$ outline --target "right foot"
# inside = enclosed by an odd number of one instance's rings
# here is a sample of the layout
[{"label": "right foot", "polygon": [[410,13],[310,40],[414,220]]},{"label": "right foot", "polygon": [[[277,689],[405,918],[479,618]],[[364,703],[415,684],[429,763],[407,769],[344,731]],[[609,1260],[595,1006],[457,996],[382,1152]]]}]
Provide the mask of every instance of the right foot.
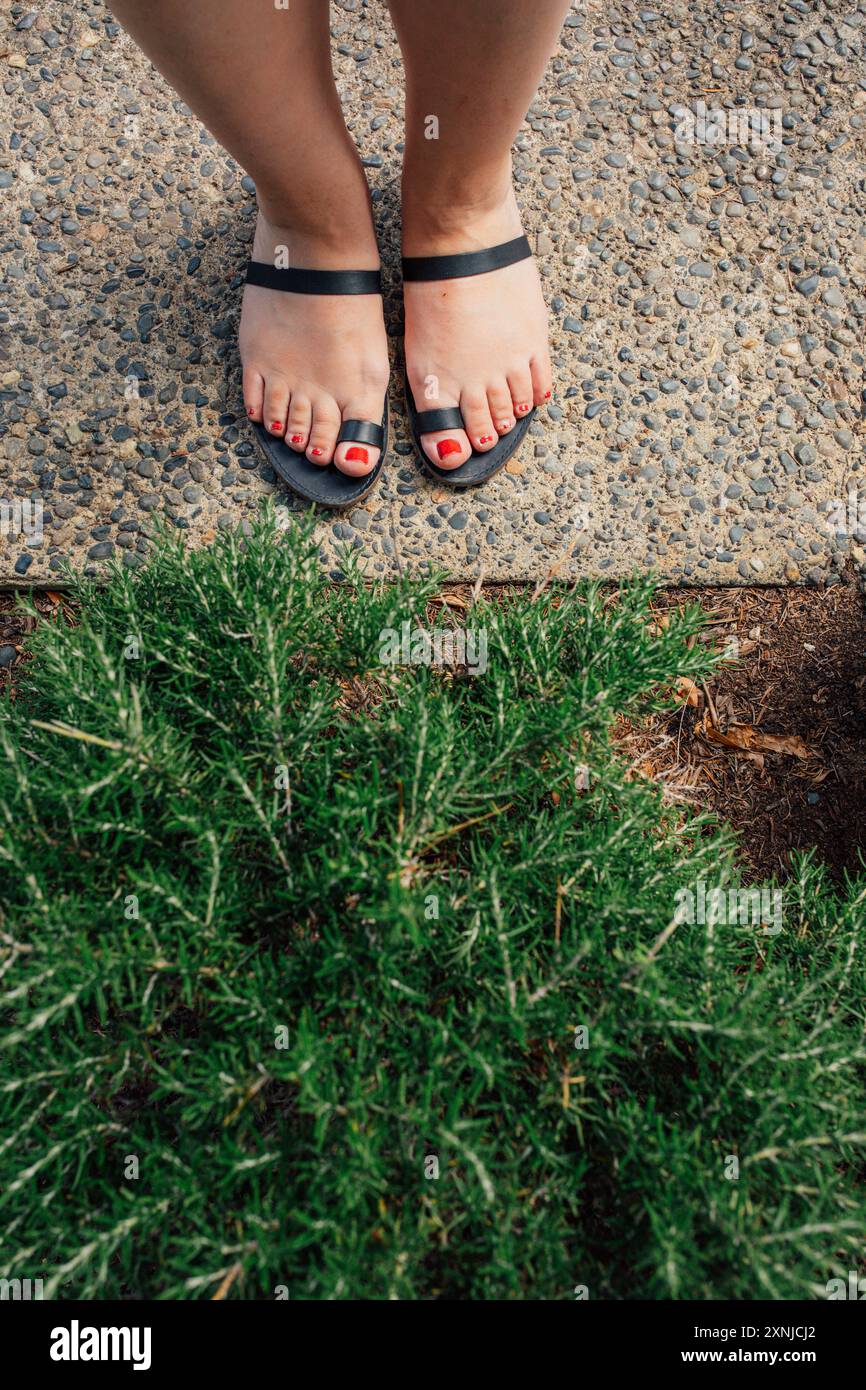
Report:
[{"label": "right foot", "polygon": [[[546,309],[535,260],[526,259],[496,271],[464,278],[405,284],[405,350],[409,385],[418,411],[459,405],[466,428],[421,435],[421,444],[428,459],[439,469],[450,470],[467,462],[473,451],[488,452],[532,410],[550,400],[552,385]],[[521,219],[511,184],[509,162],[499,191],[483,207],[460,204],[455,196],[445,200],[432,194],[405,175],[403,213],[404,253],[410,257],[477,251],[510,241],[522,234]]]},{"label": "right foot", "polygon": [[[248,417],[322,468],[333,462],[345,475],[363,477],[375,468],[381,451],[369,445],[337,440],[343,420],[354,419],[380,424],[389,378],[389,356],[380,295],[305,295],[246,285],[238,339],[243,366],[243,392]],[[286,263],[277,259],[278,248],[288,248],[290,267],[313,269],[378,269],[378,252],[368,208],[341,240],[293,231],[266,216],[260,204],[252,259],[272,265]]]}]

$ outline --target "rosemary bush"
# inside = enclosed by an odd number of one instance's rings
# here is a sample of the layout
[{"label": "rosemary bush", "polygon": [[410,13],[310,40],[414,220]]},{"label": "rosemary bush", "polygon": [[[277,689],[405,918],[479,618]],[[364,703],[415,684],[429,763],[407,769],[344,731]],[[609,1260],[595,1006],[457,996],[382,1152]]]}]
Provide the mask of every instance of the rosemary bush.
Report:
[{"label": "rosemary bush", "polygon": [[[341,583],[322,574],[308,530],[281,532],[267,514],[248,539],[230,533],[197,553],[164,536],[141,571],[115,570],[102,588],[76,580],[77,624],[41,621],[18,695],[0,708],[0,1275],[45,1278],[45,1295],[58,1298],[554,1298],[736,1298],[824,1296],[826,1281],[855,1267],[864,1227],[863,883],[835,894],[810,858],[798,860],[785,890],[783,931],[768,937],[757,925],[676,922],[677,889],[738,882],[734,840],[722,826],[663,803],[655,786],[629,773],[609,741],[613,720],[662,703],[676,676],[705,677],[713,664],[694,609],[674,613],[663,632],[650,625],[651,584],[636,580],[612,597],[596,586],[479,600],[467,615],[435,608],[436,578],[368,587],[348,564]],[[486,672],[381,664],[381,632],[455,620],[486,634]]]}]

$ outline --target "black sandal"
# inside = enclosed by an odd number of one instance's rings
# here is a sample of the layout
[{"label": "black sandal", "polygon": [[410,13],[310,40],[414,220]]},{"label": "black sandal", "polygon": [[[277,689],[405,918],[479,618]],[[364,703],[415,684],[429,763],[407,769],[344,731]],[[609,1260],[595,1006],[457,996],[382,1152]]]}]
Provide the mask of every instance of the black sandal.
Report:
[{"label": "black sandal", "polygon": [[[460,408],[454,407],[418,412],[406,380],[406,400],[417,457],[425,471],[440,484],[458,489],[480,485],[497,473],[514,454],[524,439],[535,412],[535,407],[517,421],[515,427],[487,452],[473,451],[469,459],[457,468],[449,470],[439,468],[427,457],[421,444],[421,435],[442,431],[466,428]],[[403,258],[403,281],[435,281],[459,278],[491,272],[531,257],[532,253],[527,238],[523,235],[511,241],[481,251],[448,255]]]},{"label": "black sandal", "polygon": [[[356,442],[380,449],[380,457],[372,472],[357,478],[345,474],[333,464],[318,466],[301,453],[289,447],[283,438],[271,435],[262,424],[253,422],[260,446],[268,461],[285,484],[303,499],[334,509],[346,508],[363,500],[373,488],[382,470],[388,443],[389,426],[388,399],[386,393],[381,424],[359,420],[347,420],[342,423],[337,442]],[[270,289],[301,294],[334,295],[382,295],[380,271],[281,269],[267,263],[249,261],[245,283]]]}]

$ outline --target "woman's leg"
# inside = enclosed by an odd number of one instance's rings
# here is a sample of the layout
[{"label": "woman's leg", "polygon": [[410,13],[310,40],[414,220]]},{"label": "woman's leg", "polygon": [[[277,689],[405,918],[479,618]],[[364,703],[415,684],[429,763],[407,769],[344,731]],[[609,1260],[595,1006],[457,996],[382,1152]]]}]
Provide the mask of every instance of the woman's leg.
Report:
[{"label": "woman's leg", "polygon": [[[328,5],[321,0],[292,0],[287,9],[245,0],[111,0],[115,14],[207,126],[249,172],[256,183],[259,213],[253,251],[256,260],[315,269],[376,269],[379,261],[366,178],[353,142],[345,127],[331,69]],[[323,466],[334,459],[345,472],[358,476],[375,467],[379,450],[345,443],[334,447],[342,418],[380,419],[388,377],[388,356],[381,301],[377,296],[304,296],[250,286],[245,289],[240,331],[245,403],[249,415]]]},{"label": "woman's leg", "polygon": [[[569,5],[567,0],[388,0],[404,57],[406,72],[406,142],[403,184],[404,255],[415,256],[477,250],[513,239],[523,231],[511,178],[511,146],[540,81]],[[535,262],[525,261],[487,275],[444,282],[405,285],[406,350],[409,379],[419,409],[460,405],[474,449],[487,450],[534,404],[541,404],[551,391],[546,312]],[[467,434],[452,431],[423,437],[426,454],[440,467],[457,467],[470,455]],[[438,379],[439,393],[435,401],[424,387],[431,377]]]}]

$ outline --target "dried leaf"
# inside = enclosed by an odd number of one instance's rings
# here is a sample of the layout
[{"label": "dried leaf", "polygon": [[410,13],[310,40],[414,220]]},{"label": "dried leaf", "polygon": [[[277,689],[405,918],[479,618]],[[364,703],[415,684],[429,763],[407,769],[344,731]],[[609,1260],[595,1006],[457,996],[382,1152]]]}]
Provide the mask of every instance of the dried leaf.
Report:
[{"label": "dried leaf", "polygon": [[736,635],[732,635],[723,650],[722,659],[727,662],[735,662],[749,654],[759,646],[757,642],[749,638],[739,639]]},{"label": "dried leaf", "polygon": [[748,750],[779,753],[806,760],[816,755],[799,735],[776,735],[766,732],[751,724],[732,723],[724,733],[706,721],[703,728],[704,736],[710,741],[739,751]]},{"label": "dried leaf", "polygon": [[688,706],[697,707],[700,699],[700,693],[698,687],[691,678],[683,676],[677,679],[675,686],[676,693]]},{"label": "dried leaf", "polygon": [[762,753],[748,750],[740,750],[738,755],[755,765],[759,771],[763,771],[765,767],[765,759]]}]

